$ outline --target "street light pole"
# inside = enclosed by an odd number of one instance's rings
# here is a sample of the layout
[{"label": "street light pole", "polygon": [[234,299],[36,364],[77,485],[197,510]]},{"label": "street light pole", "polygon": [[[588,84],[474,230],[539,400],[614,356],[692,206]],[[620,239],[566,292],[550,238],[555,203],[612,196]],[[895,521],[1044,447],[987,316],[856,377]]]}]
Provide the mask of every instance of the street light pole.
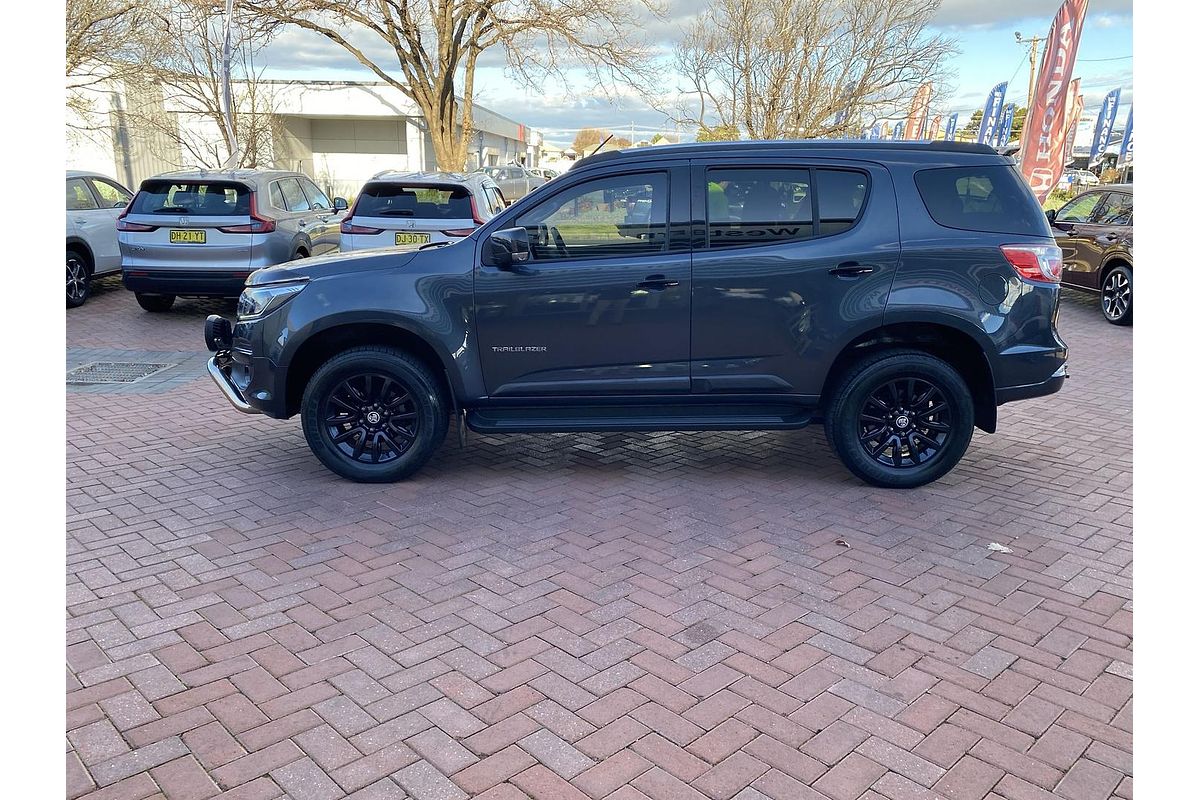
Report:
[{"label": "street light pole", "polygon": [[221,67],[222,71],[222,112],[223,122],[230,151],[224,167],[228,169],[236,168],[240,160],[240,150],[237,142],[233,121],[233,105],[231,83],[232,40],[233,11],[235,0],[226,0],[224,15],[224,36]]}]

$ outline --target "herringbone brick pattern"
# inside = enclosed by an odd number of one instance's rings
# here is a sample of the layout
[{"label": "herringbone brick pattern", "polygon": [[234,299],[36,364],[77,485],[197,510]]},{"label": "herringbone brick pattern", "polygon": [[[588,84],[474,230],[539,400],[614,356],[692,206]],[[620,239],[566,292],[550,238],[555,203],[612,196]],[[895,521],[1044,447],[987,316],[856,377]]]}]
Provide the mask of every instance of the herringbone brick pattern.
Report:
[{"label": "herringbone brick pattern", "polygon": [[[68,395],[67,792],[70,798],[576,798],[901,799],[1010,800],[1131,798],[1131,331],[1106,325],[1091,298],[1067,293],[1060,324],[1072,348],[1072,378],[1060,395],[1002,408],[1000,433],[978,436],[960,467],[940,483],[912,492],[879,491],[854,482],[833,459],[818,429],[792,433],[472,437],[465,451],[449,440],[424,472],[405,484],[362,487],[333,478],[308,453],[297,425],[239,416],[203,378],[165,395]],[[163,318],[141,313],[128,294],[113,287],[67,316],[69,345],[200,350],[200,321],[210,307],[184,303]],[[990,541],[1007,544],[1012,554],[988,551]]]}]

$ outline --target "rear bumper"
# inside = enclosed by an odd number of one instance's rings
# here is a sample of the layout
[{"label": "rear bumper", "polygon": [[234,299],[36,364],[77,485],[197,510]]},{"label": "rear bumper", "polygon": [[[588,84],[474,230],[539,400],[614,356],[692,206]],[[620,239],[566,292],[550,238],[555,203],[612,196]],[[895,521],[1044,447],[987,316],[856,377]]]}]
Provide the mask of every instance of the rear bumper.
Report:
[{"label": "rear bumper", "polygon": [[247,267],[234,270],[161,270],[137,268],[122,270],[122,282],[127,289],[139,293],[185,296],[230,298],[240,296],[247,278],[255,269]]},{"label": "rear bumper", "polygon": [[1052,394],[1059,391],[1068,377],[1067,364],[1063,363],[1049,378],[1041,382],[1019,386],[1000,388],[996,389],[996,404],[1000,405],[1008,402],[1038,397]]}]

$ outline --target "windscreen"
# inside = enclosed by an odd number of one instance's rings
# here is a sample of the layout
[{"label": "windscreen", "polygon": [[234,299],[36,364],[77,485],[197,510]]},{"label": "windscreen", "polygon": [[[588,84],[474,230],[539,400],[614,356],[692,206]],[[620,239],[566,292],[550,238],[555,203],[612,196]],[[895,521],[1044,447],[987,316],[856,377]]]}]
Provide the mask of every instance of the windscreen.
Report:
[{"label": "windscreen", "polygon": [[463,186],[392,183],[367,183],[355,204],[354,216],[377,217],[406,217],[418,219],[451,219],[455,220],[472,219],[474,215],[469,189]]},{"label": "windscreen", "polygon": [[250,214],[250,190],[244,185],[228,182],[206,181],[172,181],[144,181],[130,208],[130,214],[166,214],[200,216],[243,216]]}]

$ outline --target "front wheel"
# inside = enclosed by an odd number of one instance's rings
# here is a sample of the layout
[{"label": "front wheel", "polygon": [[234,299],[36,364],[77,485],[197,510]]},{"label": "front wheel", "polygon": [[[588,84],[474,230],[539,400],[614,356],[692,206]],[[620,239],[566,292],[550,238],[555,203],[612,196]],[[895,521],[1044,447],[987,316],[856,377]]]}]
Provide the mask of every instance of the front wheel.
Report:
[{"label": "front wheel", "polygon": [[137,302],[141,308],[148,312],[157,313],[163,313],[169,311],[172,307],[176,299],[174,295],[157,295],[151,294],[135,293],[135,297]]},{"label": "front wheel", "polygon": [[1107,321],[1117,325],[1131,325],[1133,320],[1132,289],[1132,271],[1124,266],[1117,266],[1106,274],[1102,286],[1101,303],[1102,311]]},{"label": "front wheel", "polygon": [[913,488],[939,479],[958,463],[970,443],[974,426],[974,409],[970,391],[958,372],[946,362],[919,351],[888,351],[868,358],[853,367],[839,383],[827,408],[825,426],[828,442],[851,472],[869,484],[889,488]]},{"label": "front wheel", "polygon": [[448,428],[448,408],[438,379],[422,362],[401,351],[383,346],[365,346],[343,352],[322,365],[308,382],[301,403],[302,427],[311,450],[328,469],[343,477],[360,482],[394,482],[409,476],[423,466],[444,439]]}]

